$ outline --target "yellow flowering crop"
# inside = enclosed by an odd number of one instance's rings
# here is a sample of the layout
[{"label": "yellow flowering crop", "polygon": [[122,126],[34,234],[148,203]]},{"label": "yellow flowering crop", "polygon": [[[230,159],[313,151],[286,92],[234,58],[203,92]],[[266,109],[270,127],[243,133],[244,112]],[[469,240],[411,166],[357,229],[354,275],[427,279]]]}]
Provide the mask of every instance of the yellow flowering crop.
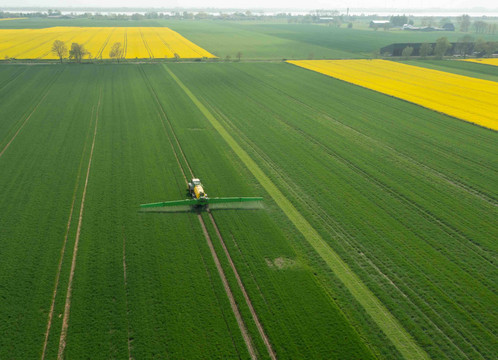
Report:
[{"label": "yellow flowering crop", "polygon": [[55,40],[60,40],[66,43],[67,48],[70,49],[71,43],[75,42],[83,45],[89,53],[88,58],[110,59],[109,53],[114,43],[121,42],[123,50],[123,58],[131,59],[158,58],[174,58],[175,54],[181,58],[196,58],[203,57],[214,58],[215,56],[168,28],[162,27],[54,27],[41,29],[0,29],[0,59],[8,58],[25,59],[57,59],[56,55],[50,51]]},{"label": "yellow flowering crop", "polygon": [[11,20],[17,20],[28,19],[25,17],[19,17],[17,18],[0,18],[0,21]]},{"label": "yellow flowering crop", "polygon": [[430,69],[382,60],[311,60],[307,61],[287,61],[292,64],[324,74],[414,103],[491,129],[498,130],[498,83]]},{"label": "yellow flowering crop", "polygon": [[463,61],[473,62],[490,65],[498,66],[498,58],[481,58],[477,59],[467,59]]}]

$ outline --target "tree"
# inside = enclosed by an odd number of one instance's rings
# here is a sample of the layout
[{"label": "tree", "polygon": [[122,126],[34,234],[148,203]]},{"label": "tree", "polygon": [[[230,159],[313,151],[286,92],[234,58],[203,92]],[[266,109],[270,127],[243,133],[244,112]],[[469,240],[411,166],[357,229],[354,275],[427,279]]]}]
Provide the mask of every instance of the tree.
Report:
[{"label": "tree", "polygon": [[498,49],[498,42],[486,42],[484,48],[484,53],[486,57],[491,57]]},{"label": "tree", "polygon": [[396,16],[391,16],[390,20],[390,24],[391,24],[396,27],[402,27],[403,25],[408,23],[408,17],[404,15],[398,15]]},{"label": "tree", "polygon": [[69,52],[69,58],[71,59],[75,59],[76,62],[80,63],[83,57],[88,53],[82,44],[74,43],[72,43],[71,48]]},{"label": "tree", "polygon": [[465,32],[466,32],[469,30],[470,24],[471,23],[470,16],[466,14],[461,15],[463,16],[458,17],[457,21],[458,21],[460,27],[460,31]]},{"label": "tree", "polygon": [[480,20],[474,22],[474,26],[475,32],[479,34],[480,33],[482,34],[486,32],[488,25],[485,21]]},{"label": "tree", "polygon": [[426,57],[431,55],[433,51],[433,49],[432,44],[428,43],[423,43],[420,48],[419,50],[419,54],[422,58],[426,58]]},{"label": "tree", "polygon": [[63,41],[59,40],[55,40],[52,46],[52,53],[56,54],[59,58],[62,65],[62,59],[67,56],[68,51],[67,47]]},{"label": "tree", "polygon": [[471,54],[474,48],[474,39],[471,35],[466,35],[459,39],[456,45],[456,52],[457,52],[464,56],[464,59],[467,55]]},{"label": "tree", "polygon": [[440,19],[439,24],[442,28],[445,24],[451,23],[451,19],[448,17],[444,17]]},{"label": "tree", "polygon": [[436,40],[436,45],[434,49],[434,53],[437,58],[442,59],[445,54],[446,54],[448,50],[450,50],[452,46],[448,39],[446,37],[442,37]]},{"label": "tree", "polygon": [[408,46],[404,48],[402,52],[402,56],[406,59],[408,59],[412,54],[414,49],[413,48],[413,47]]},{"label": "tree", "polygon": [[242,56],[242,52],[238,51],[240,52],[237,52],[236,56],[238,60],[239,61],[240,61]]},{"label": "tree", "polygon": [[479,38],[476,42],[474,47],[474,51],[477,52],[479,57],[484,55],[486,48],[486,42],[481,38]]},{"label": "tree", "polygon": [[117,60],[119,64],[119,59],[122,58],[123,54],[123,50],[122,45],[120,42],[117,42],[113,44],[109,53],[110,58],[117,59]]},{"label": "tree", "polygon": [[433,26],[434,18],[430,16],[427,16],[422,18],[421,23],[422,26],[429,26],[429,27]]}]

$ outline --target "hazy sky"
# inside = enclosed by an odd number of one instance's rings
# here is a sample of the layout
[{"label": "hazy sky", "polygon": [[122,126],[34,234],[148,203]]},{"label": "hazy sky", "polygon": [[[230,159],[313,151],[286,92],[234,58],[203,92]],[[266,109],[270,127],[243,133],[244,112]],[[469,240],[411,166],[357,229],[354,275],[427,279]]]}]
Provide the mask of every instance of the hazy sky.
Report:
[{"label": "hazy sky", "polygon": [[229,8],[283,8],[306,9],[342,9],[347,7],[352,8],[405,8],[409,9],[424,8],[436,8],[436,7],[448,9],[481,7],[494,9],[498,8],[497,0],[327,0],[225,0],[0,0],[0,10],[3,6],[8,7],[22,7],[26,6],[47,7],[114,7],[206,7]]}]

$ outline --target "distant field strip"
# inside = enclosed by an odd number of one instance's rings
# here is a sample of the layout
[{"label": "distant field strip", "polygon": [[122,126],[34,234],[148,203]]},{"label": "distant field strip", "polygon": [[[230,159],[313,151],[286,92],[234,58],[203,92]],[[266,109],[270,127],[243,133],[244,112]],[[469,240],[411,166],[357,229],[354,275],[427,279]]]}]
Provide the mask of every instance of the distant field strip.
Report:
[{"label": "distant field strip", "polygon": [[0,21],[13,20],[17,20],[28,19],[24,17],[20,17],[18,18],[4,18],[0,19]]},{"label": "distant field strip", "polygon": [[249,155],[228,132],[223,126],[212,114],[169,68],[165,66],[166,70],[204,115],[259,182],[272,197],[275,202],[309,243],[327,264],[334,273],[343,283],[355,298],[364,308],[379,327],[386,335],[405,359],[428,359],[428,355],[421,349],[406,330],[402,327],[398,321],[351,269],[333,250],[288,199],[277,187]]},{"label": "distant field strip", "polygon": [[289,63],[367,88],[399,98],[448,115],[498,131],[498,84],[492,81],[483,80],[405,64],[382,60],[304,60],[302,61],[288,61]]},{"label": "distant field strip", "polygon": [[82,44],[89,53],[89,58],[110,59],[109,53],[114,43],[121,42],[123,49],[123,58],[129,59],[158,58],[175,58],[175,54],[180,58],[214,58],[215,56],[185,38],[176,32],[166,27],[54,27],[41,29],[0,29],[0,59],[8,58],[23,59],[59,59],[51,50],[54,40],[62,40],[69,50],[73,42]]},{"label": "distant field strip", "polygon": [[468,62],[472,62],[489,65],[498,66],[498,58],[484,58],[480,59],[469,59],[463,60]]}]

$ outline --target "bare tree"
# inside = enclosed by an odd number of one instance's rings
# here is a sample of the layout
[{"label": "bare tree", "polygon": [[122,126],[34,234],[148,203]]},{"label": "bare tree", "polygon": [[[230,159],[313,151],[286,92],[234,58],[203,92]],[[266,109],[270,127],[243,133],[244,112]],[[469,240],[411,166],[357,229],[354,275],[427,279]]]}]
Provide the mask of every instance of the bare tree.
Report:
[{"label": "bare tree", "polygon": [[75,59],[76,62],[80,63],[83,57],[88,53],[82,44],[74,43],[72,43],[71,48],[69,52],[69,58],[71,59]]},{"label": "bare tree", "polygon": [[110,50],[109,54],[110,58],[117,59],[117,60],[119,64],[119,59],[121,59],[123,55],[123,51],[122,44],[119,42],[115,42],[117,43],[114,43]]},{"label": "bare tree", "polygon": [[237,52],[236,56],[239,62],[240,62],[242,56],[242,52],[238,51],[240,52]]},{"label": "bare tree", "polygon": [[59,57],[61,63],[62,65],[62,59],[67,56],[68,51],[67,47],[63,41],[59,40],[55,40],[52,46],[52,47],[51,51]]}]

